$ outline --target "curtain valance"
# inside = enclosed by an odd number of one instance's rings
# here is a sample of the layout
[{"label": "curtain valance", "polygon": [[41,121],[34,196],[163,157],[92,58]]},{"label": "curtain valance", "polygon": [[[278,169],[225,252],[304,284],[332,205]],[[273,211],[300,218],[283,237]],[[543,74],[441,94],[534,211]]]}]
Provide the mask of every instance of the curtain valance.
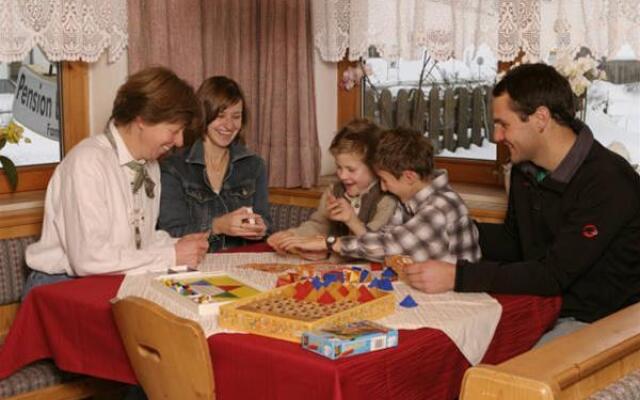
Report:
[{"label": "curtain valance", "polygon": [[388,59],[417,59],[425,48],[439,61],[454,57],[462,60],[465,50],[485,45],[489,47],[500,61],[512,61],[523,49],[530,60],[544,59],[553,51],[575,51],[582,46],[588,47],[596,57],[616,55],[626,43],[635,53],[636,57],[640,57],[640,0],[324,0],[313,2],[314,43],[325,61],[340,61],[348,51],[348,59],[353,60],[367,56],[369,47],[373,45],[381,56]]},{"label": "curtain valance", "polygon": [[0,62],[21,61],[35,45],[40,47],[50,61],[79,60],[90,62],[96,61],[104,50],[108,50],[108,58],[110,62],[117,60],[125,49],[127,44],[127,23],[126,0],[0,0]]}]

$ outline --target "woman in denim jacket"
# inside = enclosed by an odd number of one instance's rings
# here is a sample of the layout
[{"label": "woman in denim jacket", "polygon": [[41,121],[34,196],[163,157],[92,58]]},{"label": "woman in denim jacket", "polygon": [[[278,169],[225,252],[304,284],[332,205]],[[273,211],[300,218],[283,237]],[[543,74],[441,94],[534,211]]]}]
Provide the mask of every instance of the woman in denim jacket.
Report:
[{"label": "woman in denim jacket", "polygon": [[247,122],[244,97],[238,83],[226,77],[216,76],[204,81],[196,93],[203,105],[205,131],[192,145],[179,150],[161,162],[162,178],[161,205],[158,227],[168,232],[173,236],[181,236],[187,233],[209,231],[209,252],[231,247],[247,244],[247,240],[258,240],[264,237],[270,225],[266,168],[263,159],[246,148],[242,134]]}]

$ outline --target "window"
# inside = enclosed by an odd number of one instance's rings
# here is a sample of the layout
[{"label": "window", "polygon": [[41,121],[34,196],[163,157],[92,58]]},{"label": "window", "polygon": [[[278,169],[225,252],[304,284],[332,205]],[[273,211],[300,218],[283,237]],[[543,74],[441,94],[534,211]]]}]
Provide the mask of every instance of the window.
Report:
[{"label": "window", "polygon": [[408,60],[400,59],[392,62],[376,57],[370,57],[363,62],[368,73],[363,86],[363,115],[387,127],[402,125],[408,125],[425,133],[432,141],[438,157],[487,160],[496,160],[496,146],[492,141],[493,122],[490,113],[491,90],[496,77],[497,59],[487,47],[483,46],[477,50],[471,49],[466,52],[463,60],[451,59],[444,62],[437,62],[425,51],[422,60]]},{"label": "window", "polygon": [[[370,49],[370,57],[361,64],[342,61],[338,69],[339,79],[343,79],[343,73],[349,68],[365,68],[369,74],[361,92],[340,90],[338,102],[340,126],[355,116],[362,115],[386,126],[408,125],[423,131],[431,138],[438,153],[436,157],[437,167],[447,169],[452,181],[480,184],[502,185],[501,163],[506,162],[508,152],[503,147],[492,142],[493,124],[490,108],[490,95],[499,63],[487,47],[480,47],[477,51],[473,49],[466,51],[463,60],[449,60],[438,64],[426,52],[421,60],[398,60],[390,62],[376,56],[375,49]],[[417,100],[418,87],[422,92],[421,98]]]},{"label": "window", "polygon": [[596,139],[606,146],[622,155],[640,172],[640,108],[640,61],[635,53],[626,45],[618,54],[602,64],[607,76],[607,80],[594,80],[587,90],[587,100],[584,115],[587,124],[592,130]]},{"label": "window", "polygon": [[50,63],[39,49],[35,47],[24,61],[7,64],[0,62],[0,126],[8,126],[11,122],[23,130],[23,140],[16,144],[7,144],[2,150],[3,155],[12,160],[16,166],[23,166],[56,163],[61,159],[60,112],[59,80],[58,63]]},{"label": "window", "polygon": [[[18,169],[19,181],[17,192],[44,190],[55,167],[60,158],[82,139],[88,135],[88,65],[83,62],[60,62],[57,73],[60,75],[58,80],[61,102],[59,109],[61,120],[61,127],[59,134],[62,145],[62,150],[57,144],[57,156],[53,156],[47,160],[39,159],[40,161],[30,162],[26,159],[25,164],[21,163]],[[0,194],[11,192],[10,188],[3,171],[0,169]],[[11,67],[7,67],[9,80],[13,72],[14,81],[18,77],[20,68],[14,66],[11,73]],[[23,143],[19,145],[20,151],[28,152],[33,149],[33,142],[29,144]],[[12,146],[19,147],[14,145],[7,145],[2,150],[2,154]],[[6,97],[4,97],[2,107],[6,108]],[[46,98],[43,107],[46,114]],[[31,97],[33,100],[34,92],[32,89]],[[25,97],[29,98],[28,89]],[[52,136],[56,133],[49,131]],[[48,68],[43,72],[48,73]],[[1,118],[11,118],[3,116]]]}]

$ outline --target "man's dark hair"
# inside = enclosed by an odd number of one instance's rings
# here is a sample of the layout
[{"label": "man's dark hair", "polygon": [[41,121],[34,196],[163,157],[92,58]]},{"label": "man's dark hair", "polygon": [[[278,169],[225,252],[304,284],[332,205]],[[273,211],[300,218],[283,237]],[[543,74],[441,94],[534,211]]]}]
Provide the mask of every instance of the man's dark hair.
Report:
[{"label": "man's dark hair", "polygon": [[423,179],[430,177],[433,170],[434,162],[433,158],[434,152],[432,144],[423,134],[415,130],[404,128],[397,128],[388,130],[382,132],[373,160],[373,165],[375,169],[388,172],[396,178],[400,178],[402,172],[406,170],[415,172]]},{"label": "man's dark hair", "polygon": [[524,64],[511,69],[499,83],[494,87],[493,92],[494,97],[507,93],[511,99],[510,108],[519,115],[522,121],[526,121],[541,105],[549,109],[553,119],[561,125],[570,126],[574,122],[576,107],[576,98],[567,79],[560,74],[556,69],[546,64],[537,63],[535,64]]}]

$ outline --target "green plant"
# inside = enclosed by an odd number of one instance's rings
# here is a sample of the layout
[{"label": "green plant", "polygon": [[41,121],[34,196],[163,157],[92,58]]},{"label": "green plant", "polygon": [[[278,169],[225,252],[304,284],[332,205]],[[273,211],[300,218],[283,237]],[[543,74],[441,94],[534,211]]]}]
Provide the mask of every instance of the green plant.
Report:
[{"label": "green plant", "polygon": [[[23,138],[23,134],[24,128],[18,125],[12,120],[6,127],[0,127],[0,151],[7,143],[14,144],[18,144],[22,139],[26,143],[31,143],[30,139],[26,138]],[[15,191],[18,183],[18,176],[16,167],[12,160],[5,156],[0,155],[0,166],[3,168],[11,189]]]}]

